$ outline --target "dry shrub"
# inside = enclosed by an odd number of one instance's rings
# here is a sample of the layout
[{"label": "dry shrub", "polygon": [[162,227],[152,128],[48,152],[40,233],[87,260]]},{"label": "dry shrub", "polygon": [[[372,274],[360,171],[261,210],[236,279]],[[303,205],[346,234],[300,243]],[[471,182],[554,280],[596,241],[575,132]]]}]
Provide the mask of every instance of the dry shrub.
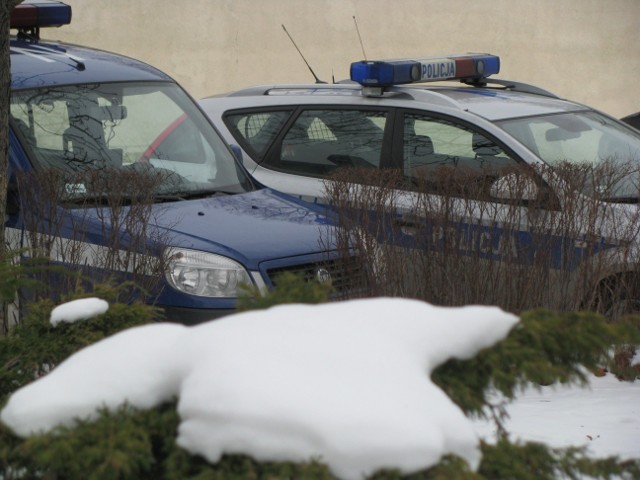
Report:
[{"label": "dry shrub", "polygon": [[95,283],[111,283],[120,286],[120,296],[113,300],[128,301],[157,293],[162,281],[164,269],[163,248],[170,243],[166,230],[155,229],[163,209],[153,208],[154,200],[164,179],[161,174],[143,174],[132,169],[92,170],[75,173],[53,169],[17,173],[21,214],[24,225],[23,258],[46,260],[46,269],[41,261],[38,268],[30,268],[30,275],[39,280],[39,288],[30,290],[28,300],[43,298],[62,299],[70,292],[92,289]]},{"label": "dry shrub", "polygon": [[[369,294],[412,297],[443,305],[494,304],[514,313],[541,306],[561,312],[590,308],[612,316],[631,311],[640,311],[640,286],[638,282],[638,240],[640,221],[638,208],[637,167],[606,163],[596,167],[589,165],[558,165],[553,168],[543,167],[504,168],[491,170],[436,169],[408,172],[366,169],[347,169],[339,171],[326,185],[327,197],[338,215],[340,248],[357,250],[364,269],[369,273]],[[605,200],[629,192],[622,202],[612,203]]]}]

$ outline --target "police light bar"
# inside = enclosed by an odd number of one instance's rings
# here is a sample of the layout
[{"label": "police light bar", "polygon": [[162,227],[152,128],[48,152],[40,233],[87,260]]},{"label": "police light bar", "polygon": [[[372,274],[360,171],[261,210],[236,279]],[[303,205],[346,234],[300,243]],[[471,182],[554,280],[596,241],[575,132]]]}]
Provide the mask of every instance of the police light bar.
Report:
[{"label": "police light bar", "polygon": [[43,27],[57,27],[71,23],[71,6],[55,0],[25,0],[13,9],[10,15],[10,28],[17,29],[37,29]]},{"label": "police light bar", "polygon": [[400,84],[436,81],[457,79],[470,81],[479,80],[493,74],[499,73],[500,65],[499,57],[488,54],[468,54],[440,57],[427,57],[412,59],[391,60],[383,61],[362,61],[352,63],[350,69],[350,79],[366,87],[383,87]]}]

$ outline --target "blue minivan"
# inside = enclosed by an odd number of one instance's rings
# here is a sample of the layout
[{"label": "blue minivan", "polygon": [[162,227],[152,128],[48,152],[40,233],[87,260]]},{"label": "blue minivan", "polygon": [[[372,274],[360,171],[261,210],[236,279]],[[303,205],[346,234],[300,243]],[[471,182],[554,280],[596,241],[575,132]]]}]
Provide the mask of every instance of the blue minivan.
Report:
[{"label": "blue minivan", "polygon": [[354,273],[331,239],[335,232],[326,211],[265,187],[252,178],[191,97],[168,75],[138,60],[94,49],[39,40],[40,27],[67,25],[71,19],[71,7],[58,1],[25,1],[12,10],[11,27],[18,30],[10,42],[11,80],[9,171],[6,235],[10,246],[51,261],[70,270],[83,270],[94,275],[118,273],[117,278],[147,279],[147,299],[165,310],[168,319],[191,324],[232,312],[243,284],[267,291],[278,274],[289,271],[331,282],[336,292],[348,290]]}]

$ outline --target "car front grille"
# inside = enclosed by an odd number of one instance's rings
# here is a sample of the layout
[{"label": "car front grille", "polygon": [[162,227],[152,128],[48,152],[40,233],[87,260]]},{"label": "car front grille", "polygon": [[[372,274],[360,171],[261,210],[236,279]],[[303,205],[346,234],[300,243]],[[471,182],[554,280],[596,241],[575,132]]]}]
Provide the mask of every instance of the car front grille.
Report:
[{"label": "car front grille", "polygon": [[330,282],[331,288],[330,299],[342,299],[362,297],[366,289],[367,276],[362,264],[354,257],[346,259],[335,259],[276,268],[268,269],[267,274],[272,284],[276,287],[278,279],[278,275],[287,272],[291,273],[307,281]]}]

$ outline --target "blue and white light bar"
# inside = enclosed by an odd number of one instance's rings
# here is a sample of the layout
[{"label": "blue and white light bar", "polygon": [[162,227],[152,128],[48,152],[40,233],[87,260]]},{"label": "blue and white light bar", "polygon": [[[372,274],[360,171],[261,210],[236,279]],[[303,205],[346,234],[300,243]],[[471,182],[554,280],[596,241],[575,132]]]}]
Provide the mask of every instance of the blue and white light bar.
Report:
[{"label": "blue and white light bar", "polygon": [[13,9],[10,15],[10,28],[15,29],[35,29],[45,27],[57,27],[71,23],[71,6],[55,0],[25,0]]},{"label": "blue and white light bar", "polygon": [[436,81],[457,79],[470,81],[479,80],[493,74],[499,73],[500,61],[498,56],[487,54],[467,54],[463,55],[452,55],[441,57],[428,57],[409,59],[378,61],[362,61],[352,63],[350,69],[350,79],[366,87],[383,87],[401,84]]}]

